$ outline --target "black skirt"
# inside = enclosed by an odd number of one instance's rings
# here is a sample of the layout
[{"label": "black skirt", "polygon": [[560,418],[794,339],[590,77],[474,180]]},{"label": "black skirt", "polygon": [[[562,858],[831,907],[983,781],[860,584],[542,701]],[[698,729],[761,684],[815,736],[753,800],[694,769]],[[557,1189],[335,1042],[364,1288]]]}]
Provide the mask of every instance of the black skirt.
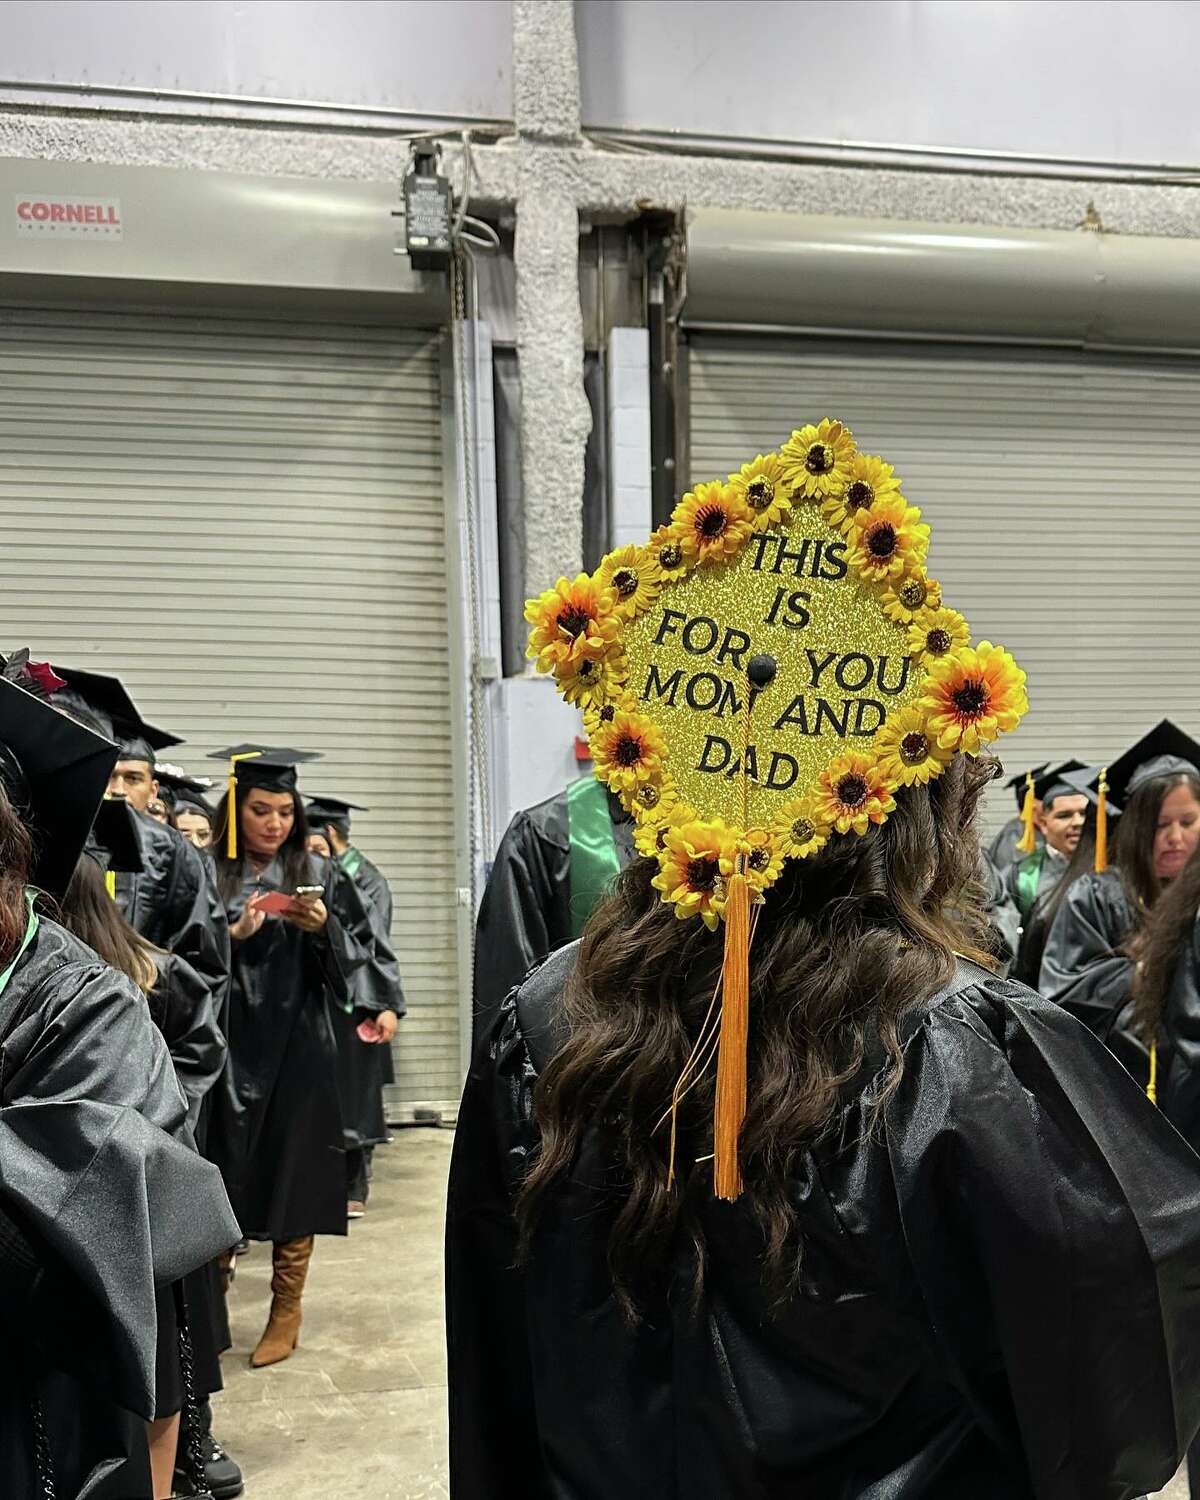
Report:
[{"label": "black skirt", "polygon": [[200,1400],[223,1388],[219,1358],[223,1349],[229,1347],[227,1322],[223,1315],[224,1300],[220,1290],[216,1262],[211,1262],[184,1277],[181,1282],[158,1288],[156,1295],[157,1334],[155,1365],[155,1419],[174,1415],[183,1409],[185,1397],[180,1346],[180,1305],[184,1309],[192,1347],[196,1396]]}]

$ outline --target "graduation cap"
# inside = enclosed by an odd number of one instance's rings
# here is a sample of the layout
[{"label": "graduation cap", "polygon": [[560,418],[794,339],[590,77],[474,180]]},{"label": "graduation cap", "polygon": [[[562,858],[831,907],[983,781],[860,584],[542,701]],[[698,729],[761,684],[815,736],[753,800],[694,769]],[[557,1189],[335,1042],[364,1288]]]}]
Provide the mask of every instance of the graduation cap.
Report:
[{"label": "graduation cap", "polygon": [[[1099,799],[1098,785],[1103,768],[1096,765],[1087,765],[1066,774],[1063,779],[1073,793],[1084,795],[1092,805],[1098,807]],[[1106,797],[1106,808],[1109,821],[1120,817],[1121,811]]]},{"label": "graduation cap", "polygon": [[237,808],[236,803],[238,788],[295,793],[297,786],[296,765],[323,759],[322,752],[312,752],[282,747],[270,747],[248,742],[210,753],[210,758],[229,761],[227,828],[227,858],[237,858]]},{"label": "graduation cap", "polygon": [[1037,846],[1037,832],[1035,822],[1036,778],[1046,771],[1048,763],[1042,763],[1009,779],[1005,785],[1014,790],[1018,811],[1024,826],[1022,835],[1014,848],[1021,854],[1033,853]]},{"label": "graduation cap", "polygon": [[52,670],[67,681],[62,704],[69,708],[73,699],[77,699],[98,718],[105,729],[120,745],[120,759],[144,761],[155,766],[157,750],[181,743],[181,738],[146,722],[142,717],[121,681],[114,676],[55,665]]},{"label": "graduation cap", "polygon": [[1060,764],[1047,766],[1034,779],[1034,797],[1045,806],[1057,797],[1066,795],[1076,796],[1081,794],[1082,789],[1069,781],[1071,776],[1087,769],[1084,762],[1074,759],[1068,759]]},{"label": "graduation cap", "polygon": [[[144,866],[141,844],[134,811],[124,798],[105,798],[98,809],[84,850],[109,874],[142,872]],[[110,884],[110,895],[114,893]]]},{"label": "graduation cap", "polygon": [[1036,778],[1044,773],[1048,767],[1048,763],[1041,763],[1009,778],[1004,784],[1006,788],[1014,791],[1015,799],[1018,813],[1022,813],[1025,805],[1026,795]]},{"label": "graduation cap", "polygon": [[[789,861],[811,858],[833,839],[866,836],[961,754],[979,756],[989,742],[1016,728],[1028,707],[1024,672],[1001,646],[977,642],[964,615],[942,604],[940,585],[925,573],[931,530],[905,498],[891,464],[859,447],[844,423],[827,418],[798,427],[776,452],[757,454],[728,476],[695,485],[643,545],[622,546],[604,558],[594,574],[561,579],[524,607],[531,630],[527,653],[583,713],[595,774],[637,819],[636,847],[659,865],[651,883],[680,919],[700,918],[711,931],[724,924],[713,1129],[715,1196],[732,1200],[742,1191],[737,1139],[746,1113],[750,904],[766,899]],[[707,1063],[698,1051],[688,1062],[672,1096],[669,1183],[674,1181],[675,1113],[683,1093]]]},{"label": "graduation cap", "polygon": [[7,663],[0,678],[0,778],[9,799],[35,838],[36,856],[33,877],[36,884],[58,898],[64,894],[95,819],[119,753],[117,745],[87,727],[19,683],[36,680],[22,673],[9,676]]},{"label": "graduation cap", "polygon": [[155,776],[165,800],[173,807],[185,805],[195,805],[207,812],[211,812],[204,798],[204,793],[212,789],[214,782],[212,778],[191,775],[178,765],[166,762],[158,762],[155,767]]},{"label": "graduation cap", "polygon": [[1087,779],[1087,787],[1095,791],[1098,810],[1095,867],[1097,873],[1107,868],[1107,818],[1110,805],[1117,811],[1124,809],[1133,795],[1143,786],[1155,780],[1186,774],[1200,781],[1200,743],[1165,717],[1109,765],[1093,772]]},{"label": "graduation cap", "polygon": [[342,823],[350,825],[352,812],[369,812],[368,807],[338,798],[321,795],[315,795],[306,806],[306,813],[311,825],[321,827],[331,823],[335,824]]}]

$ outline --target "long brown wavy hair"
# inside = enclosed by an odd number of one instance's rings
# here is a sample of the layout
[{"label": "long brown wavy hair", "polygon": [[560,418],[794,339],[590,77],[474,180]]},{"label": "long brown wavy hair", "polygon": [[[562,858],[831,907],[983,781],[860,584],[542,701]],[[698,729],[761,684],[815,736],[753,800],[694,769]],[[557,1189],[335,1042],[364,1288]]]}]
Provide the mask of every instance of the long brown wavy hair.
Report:
[{"label": "long brown wavy hair", "polygon": [[1200,849],[1199,845],[1181,872],[1166,888],[1155,905],[1133,950],[1137,963],[1133,988],[1136,1027],[1140,1035],[1149,1042],[1158,1035],[1173,979],[1200,911]]},{"label": "long brown wavy hair", "polygon": [[1137,931],[1143,927],[1147,913],[1153,910],[1165,886],[1154,870],[1154,846],[1162,804],[1170,792],[1181,786],[1188,786],[1196,800],[1200,803],[1200,778],[1189,772],[1176,772],[1168,775],[1154,778],[1141,784],[1127,802],[1119,824],[1120,836],[1113,865],[1120,873],[1130,904],[1137,916]]},{"label": "long brown wavy hair", "polygon": [[[796,1159],[830,1127],[849,1086],[869,1070],[878,1076],[873,1095],[875,1120],[899,1083],[903,1067],[900,1020],[951,979],[957,952],[987,963],[975,820],[982,789],[1000,772],[997,762],[957,756],[940,779],[903,791],[889,820],[861,837],[836,837],[807,861],[790,861],[760,911],[751,953],[749,1105],[739,1144],[747,1199],[763,1234],[766,1280],[784,1294],[799,1273],[795,1209],[788,1188]],[[698,1290],[706,1257],[699,1208],[711,1185],[713,1070],[685,1098],[679,1110],[678,1190],[668,1187],[668,1131],[661,1121],[706,1013],[721,966],[723,934],[677,918],[650,884],[656,865],[642,858],[626,870],[585,929],[576,968],[562,998],[570,1038],[542,1072],[534,1098],[542,1143],[518,1198],[517,1213],[526,1254],[546,1200],[568,1172],[589,1129],[601,1130],[619,1201],[608,1240],[609,1266],[617,1296],[631,1317],[644,1290],[664,1273],[681,1245],[691,1247]]]},{"label": "long brown wavy hair", "polygon": [[24,937],[28,919],[24,893],[31,876],[34,854],[31,835],[9,800],[2,783],[0,783],[0,971],[5,969],[16,953]]}]

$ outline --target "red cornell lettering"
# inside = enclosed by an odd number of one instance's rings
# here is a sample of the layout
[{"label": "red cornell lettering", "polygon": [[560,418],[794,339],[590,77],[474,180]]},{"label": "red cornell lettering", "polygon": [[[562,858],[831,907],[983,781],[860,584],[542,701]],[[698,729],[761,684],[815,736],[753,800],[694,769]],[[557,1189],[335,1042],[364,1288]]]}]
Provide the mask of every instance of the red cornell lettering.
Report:
[{"label": "red cornell lettering", "polygon": [[105,220],[108,224],[116,226],[119,222],[114,205],[109,204],[104,211],[105,215]]},{"label": "red cornell lettering", "polygon": [[18,217],[25,221],[31,220],[30,204],[28,201],[23,201],[18,204],[17,209]]},{"label": "red cornell lettering", "polygon": [[84,214],[84,221],[88,223],[93,223],[98,222],[98,209],[96,205],[86,205],[83,210]]},{"label": "red cornell lettering", "polygon": [[69,204],[66,208],[66,216],[67,222],[77,223],[83,221],[83,214],[81,206],[76,204]]},{"label": "red cornell lettering", "polygon": [[49,217],[49,205],[42,201],[33,202],[32,209],[32,217],[38,221],[46,221]]},{"label": "red cornell lettering", "polygon": [[49,215],[51,222],[60,223],[64,221],[64,206],[60,204],[56,203],[49,206]]}]

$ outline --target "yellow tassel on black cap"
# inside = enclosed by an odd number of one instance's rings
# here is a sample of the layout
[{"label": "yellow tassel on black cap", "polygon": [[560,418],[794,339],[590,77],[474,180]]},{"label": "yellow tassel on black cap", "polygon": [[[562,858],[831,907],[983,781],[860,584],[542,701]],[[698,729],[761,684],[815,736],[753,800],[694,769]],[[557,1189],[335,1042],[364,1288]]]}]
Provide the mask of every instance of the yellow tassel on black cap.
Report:
[{"label": "yellow tassel on black cap", "polygon": [[1108,788],[1107,767],[1102,769],[1099,778],[1096,823],[1096,838],[1094,860],[1094,869],[1097,873],[1105,871],[1108,867],[1108,820],[1107,797]]},{"label": "yellow tassel on black cap", "polygon": [[255,758],[261,755],[262,751],[249,751],[231,756],[228,783],[227,827],[226,846],[227,857],[231,860],[238,858],[238,845],[237,830],[238,826],[237,805],[237,765],[239,761]]},{"label": "yellow tassel on black cap", "polygon": [[1027,775],[1025,796],[1021,817],[1024,827],[1022,835],[1015,848],[1019,853],[1028,854],[1035,852],[1036,848],[1035,803],[1035,785],[1032,769]]}]

